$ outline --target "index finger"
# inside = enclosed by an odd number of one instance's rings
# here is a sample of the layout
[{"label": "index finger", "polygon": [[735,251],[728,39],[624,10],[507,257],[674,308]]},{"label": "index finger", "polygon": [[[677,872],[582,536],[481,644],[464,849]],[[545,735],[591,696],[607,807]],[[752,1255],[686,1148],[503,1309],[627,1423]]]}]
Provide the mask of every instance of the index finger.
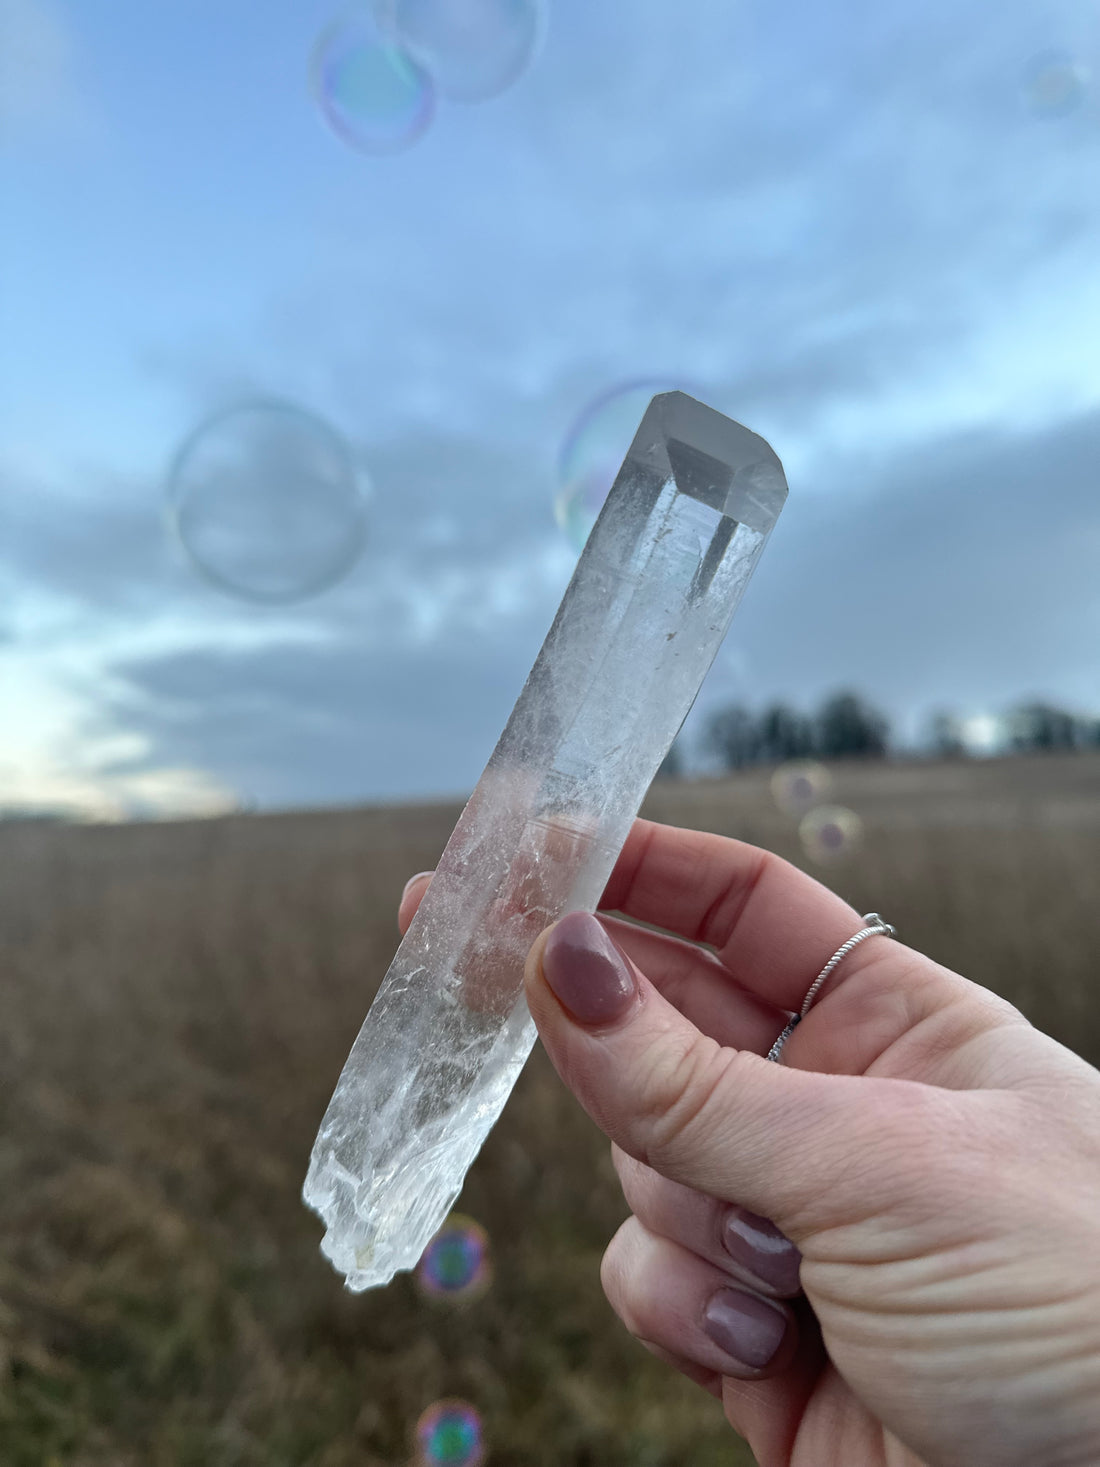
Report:
[{"label": "index finger", "polygon": [[[734,981],[786,1011],[797,1011],[815,977],[833,952],[861,927],[861,917],[848,903],[804,872],[769,852],[727,837],[682,829],[638,819],[628,837],[600,902],[600,911],[618,912],[713,947]],[[844,964],[849,977],[862,962],[871,943],[854,950]]]}]

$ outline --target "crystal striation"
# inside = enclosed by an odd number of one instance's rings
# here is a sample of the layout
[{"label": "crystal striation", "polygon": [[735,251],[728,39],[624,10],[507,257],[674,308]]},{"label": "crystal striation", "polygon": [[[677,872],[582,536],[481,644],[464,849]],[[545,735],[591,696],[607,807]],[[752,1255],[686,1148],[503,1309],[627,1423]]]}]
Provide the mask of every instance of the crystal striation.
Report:
[{"label": "crystal striation", "polygon": [[412,1269],[455,1202],[470,1167],[505,1103],[536,1038],[522,989],[525,958],[538,933],[571,909],[594,911],[646,791],[697,695],[787,495],[781,462],[764,439],[681,392],[652,399],[504,732],[440,859],[437,871],[353,1046],[315,1141],[303,1196],[328,1225],[321,1248],[355,1291],[387,1283],[398,1270]]}]

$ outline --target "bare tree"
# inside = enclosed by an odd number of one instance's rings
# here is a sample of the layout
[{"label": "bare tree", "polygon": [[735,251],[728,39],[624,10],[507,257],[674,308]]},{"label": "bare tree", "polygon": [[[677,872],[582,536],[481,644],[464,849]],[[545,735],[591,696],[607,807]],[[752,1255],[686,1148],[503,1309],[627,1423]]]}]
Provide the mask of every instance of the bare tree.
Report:
[{"label": "bare tree", "polygon": [[832,757],[883,757],[887,751],[890,728],[887,718],[852,692],[839,692],[826,700],[817,717],[817,745],[821,754]]},{"label": "bare tree", "polygon": [[756,761],[760,756],[761,741],[759,728],[756,719],[748,709],[737,704],[714,712],[708,721],[706,729],[706,744],[720,758],[727,769],[739,769]]},{"label": "bare tree", "polygon": [[1009,713],[1010,741],[1013,748],[1020,751],[1065,750],[1072,749],[1086,742],[1083,729],[1079,729],[1079,720],[1072,714],[1063,709],[1037,701],[1019,706]]},{"label": "bare tree", "polygon": [[967,755],[967,748],[962,732],[960,720],[956,714],[942,710],[933,713],[929,721],[929,743],[936,754],[943,758],[957,758]]},{"label": "bare tree", "polygon": [[686,772],[686,763],[679,737],[673,743],[659,768],[655,777],[659,780],[673,780],[683,778]]},{"label": "bare tree", "polygon": [[778,762],[807,758],[815,752],[814,726],[811,719],[782,703],[775,703],[765,710],[760,719],[759,730],[761,757],[769,761]]}]

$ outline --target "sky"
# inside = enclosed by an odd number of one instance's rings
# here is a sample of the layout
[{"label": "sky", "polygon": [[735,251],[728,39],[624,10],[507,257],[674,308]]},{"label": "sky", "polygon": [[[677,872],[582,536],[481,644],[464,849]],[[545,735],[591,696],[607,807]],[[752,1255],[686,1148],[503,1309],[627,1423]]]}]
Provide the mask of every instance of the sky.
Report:
[{"label": "sky", "polygon": [[[444,100],[416,145],[384,158],[353,149],[328,126],[309,84],[311,51],[335,13],[327,0],[198,0],[152,7],[127,0],[0,0],[0,807],[124,818],[456,795],[472,789],[517,696],[577,560],[552,511],[560,445],[588,403],[624,380],[682,383],[768,439],[788,472],[790,499],[684,733],[690,750],[716,706],[783,699],[808,710],[837,687],[857,687],[913,742],[937,707],[977,715],[1037,696],[1095,716],[1100,700],[1100,0],[987,1],[805,0],[548,0],[541,44],[528,69],[502,94],[472,106]],[[290,605],[261,605],[210,585],[182,552],[166,517],[169,469],[182,443],[210,416],[257,399],[291,403],[340,435],[366,493],[363,554],[337,585]],[[1076,67],[1072,106],[1044,109],[1027,80],[1050,54]]]}]

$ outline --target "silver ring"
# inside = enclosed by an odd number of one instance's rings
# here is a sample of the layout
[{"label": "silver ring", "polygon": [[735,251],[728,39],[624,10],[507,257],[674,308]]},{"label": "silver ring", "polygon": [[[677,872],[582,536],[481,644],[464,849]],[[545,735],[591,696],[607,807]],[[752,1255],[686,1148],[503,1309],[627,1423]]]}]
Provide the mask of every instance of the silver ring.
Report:
[{"label": "silver ring", "polygon": [[821,986],[847,954],[861,942],[873,935],[896,936],[896,929],[877,913],[868,913],[863,916],[864,927],[838,949],[826,964],[809,989],[803,1002],[800,1012],[792,1017],[775,1041],[767,1055],[768,1060],[778,1062],[782,1048],[809,1009]]}]

